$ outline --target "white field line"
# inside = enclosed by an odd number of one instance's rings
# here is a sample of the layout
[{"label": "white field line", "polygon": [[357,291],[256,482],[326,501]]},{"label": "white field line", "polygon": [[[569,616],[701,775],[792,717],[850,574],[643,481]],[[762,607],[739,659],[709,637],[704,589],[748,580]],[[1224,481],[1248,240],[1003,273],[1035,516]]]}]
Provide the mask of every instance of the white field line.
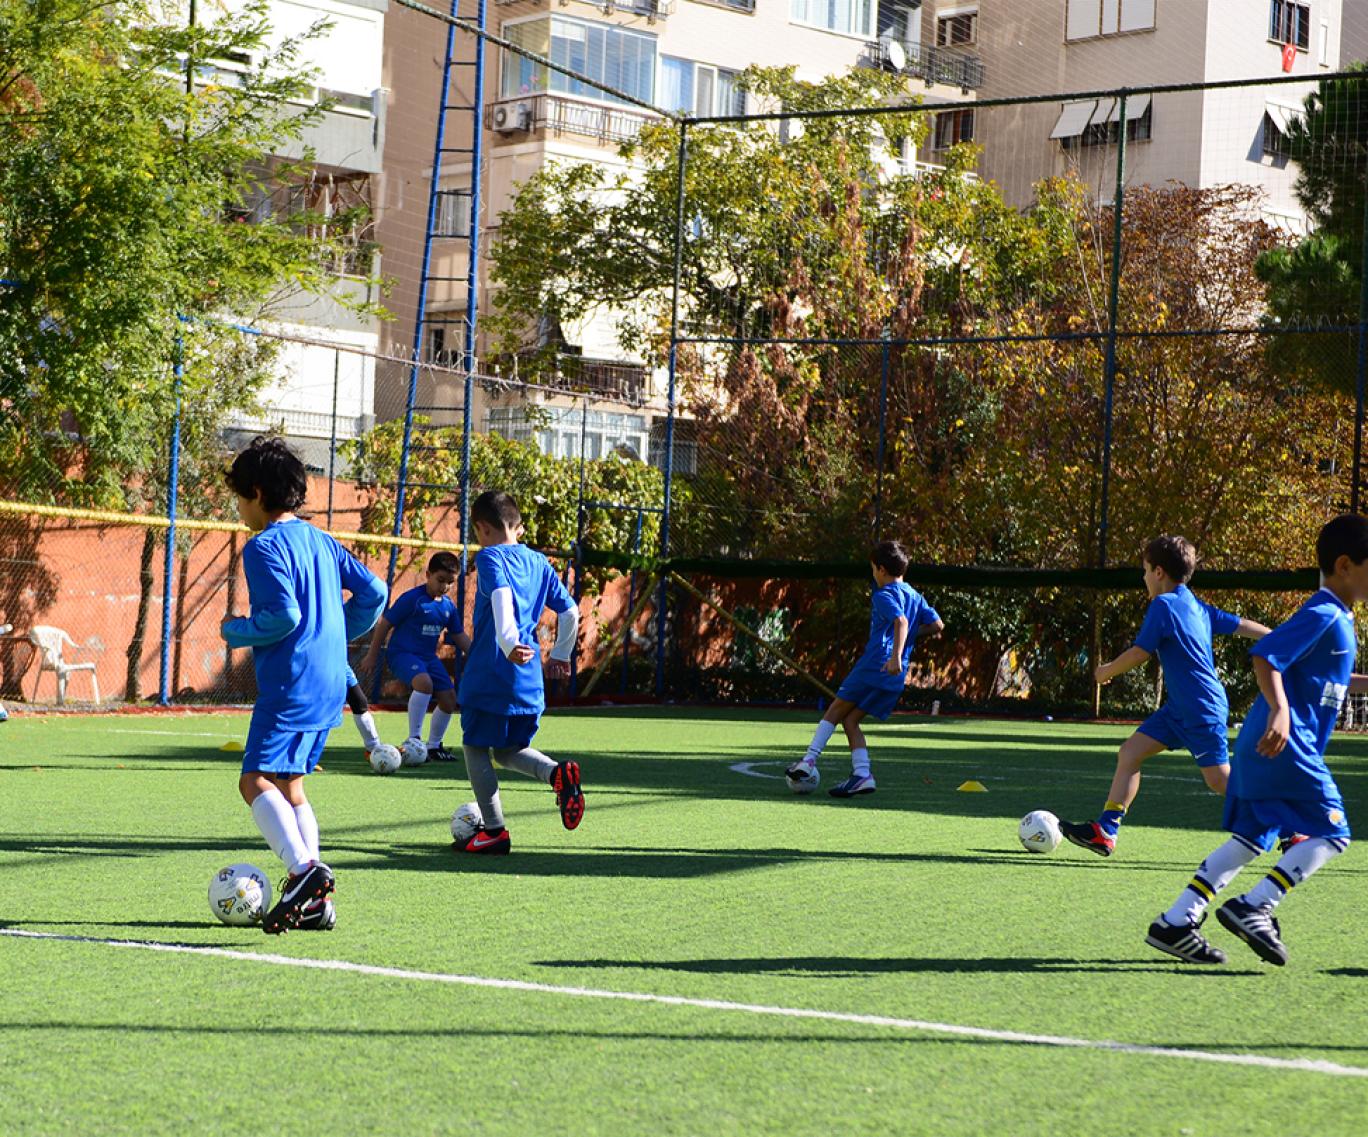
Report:
[{"label": "white field line", "polygon": [[107,728],[103,733],[141,735],[156,735],[186,737],[199,737],[224,739],[226,735],[231,734],[230,730],[218,731],[196,731],[136,728]]},{"label": "white field line", "polygon": [[[781,760],[756,760],[736,763],[727,767],[733,772],[746,776],[758,778],[782,780],[783,775],[761,772],[753,767],[772,765],[781,767],[787,764]],[[1182,782],[1194,786],[1202,785],[1197,779],[1145,773],[1143,780]],[[1042,769],[1033,767],[1006,766],[993,762],[990,769],[1018,773],[1040,774]],[[1083,776],[1096,775],[1099,771],[1095,769],[1088,770],[1071,768],[1047,767],[1049,773],[1069,774]],[[1005,781],[1010,779],[993,775],[984,775],[977,779],[984,781]],[[945,760],[937,759],[938,763]]]},{"label": "white field line", "polygon": [[903,1018],[655,994],[546,984],[526,981],[399,969],[338,960],[320,960],[153,941],[128,941],[0,928],[0,935],[24,939],[54,941],[210,957],[275,966],[366,975],[414,982],[437,983],[590,999],[609,1000],[797,1019],[826,1021],[968,1038],[1061,1048],[1091,1050],[1212,1063],[1325,1074],[1338,1077],[1368,1078],[1368,1067],[1348,1066],[1322,1060],[1281,1058],[1255,1054],[1235,1054],[1008,1031]]}]

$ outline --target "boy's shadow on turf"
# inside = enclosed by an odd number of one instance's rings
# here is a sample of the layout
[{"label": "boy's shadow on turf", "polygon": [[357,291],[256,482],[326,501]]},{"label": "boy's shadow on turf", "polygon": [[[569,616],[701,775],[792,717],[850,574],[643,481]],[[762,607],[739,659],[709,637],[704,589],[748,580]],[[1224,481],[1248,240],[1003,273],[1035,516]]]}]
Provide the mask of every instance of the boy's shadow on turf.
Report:
[{"label": "boy's shadow on turf", "polygon": [[1255,970],[1215,968],[1200,970],[1187,969],[1174,960],[1158,958],[1103,960],[1017,957],[991,957],[972,959],[899,957],[754,957],[665,961],[619,960],[552,960],[532,961],[540,966],[560,968],[600,968],[679,971],[712,974],[781,974],[828,979],[897,973],[901,974],[1024,973],[1106,973],[1124,971],[1148,973],[1181,969],[1187,975],[1255,976],[1263,973]]}]

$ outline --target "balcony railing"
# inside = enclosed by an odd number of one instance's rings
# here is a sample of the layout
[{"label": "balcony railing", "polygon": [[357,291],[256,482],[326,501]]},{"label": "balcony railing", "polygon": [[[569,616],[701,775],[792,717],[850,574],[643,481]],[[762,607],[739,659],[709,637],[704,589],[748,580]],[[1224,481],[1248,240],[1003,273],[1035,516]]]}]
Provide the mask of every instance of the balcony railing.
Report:
[{"label": "balcony railing", "polygon": [[[666,17],[674,12],[676,0],[595,0],[595,5],[607,16],[616,11],[647,16],[649,22],[653,22],[655,18]],[[497,5],[505,5],[520,2],[520,0],[494,0]],[[745,0],[752,5],[753,0]]]},{"label": "balcony railing", "polygon": [[[485,125],[496,133],[514,139],[534,131],[546,131],[558,136],[568,134],[590,138],[603,143],[615,144],[634,140],[644,125],[657,119],[648,112],[626,107],[608,105],[554,92],[537,92],[504,99],[491,104],[486,110]],[[497,114],[501,107],[512,109],[501,115]]]},{"label": "balcony railing", "polygon": [[[923,44],[900,45],[905,61],[900,73],[924,79],[929,82],[957,86],[965,90],[976,90],[984,84],[984,67],[981,59],[958,50]],[[868,51],[868,65],[889,70],[897,70],[888,57],[889,53],[883,42],[871,42]]]},{"label": "balcony railing", "polygon": [[519,357],[521,377],[531,379],[551,389],[591,394],[631,405],[641,405],[647,400],[650,372],[646,366],[622,361],[594,359],[576,355],[559,354],[549,359],[543,355],[529,353]]}]

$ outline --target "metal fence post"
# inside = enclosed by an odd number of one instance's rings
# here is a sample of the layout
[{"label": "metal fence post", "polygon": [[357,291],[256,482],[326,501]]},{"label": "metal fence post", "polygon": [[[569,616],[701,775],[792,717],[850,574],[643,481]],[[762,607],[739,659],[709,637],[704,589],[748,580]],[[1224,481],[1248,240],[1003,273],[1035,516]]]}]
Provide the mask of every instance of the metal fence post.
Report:
[{"label": "metal fence post", "polygon": [[890,330],[886,327],[883,333],[884,342],[881,346],[881,371],[880,404],[873,534],[875,541],[879,539],[882,527],[882,490],[886,449],[888,392],[891,366],[891,347],[889,342]]},{"label": "metal fence post", "polygon": [[164,587],[162,633],[160,649],[159,687],[158,704],[165,706],[171,703],[171,661],[172,615],[174,600],[173,572],[178,504],[178,483],[181,442],[181,399],[184,370],[184,348],[182,335],[178,332],[175,338],[174,357],[174,393],[175,405],[172,430],[167,497],[168,524],[163,571]]},{"label": "metal fence post", "polygon": [[1106,568],[1109,530],[1109,504],[1118,318],[1127,123],[1127,90],[1123,89],[1119,92],[1116,184],[1113,201],[1114,225],[1106,350],[1104,372],[1103,450],[1100,499],[1098,566]]},{"label": "metal fence post", "polygon": [[1362,236],[1360,303],[1358,327],[1358,346],[1356,376],[1356,398],[1355,425],[1350,503],[1350,512],[1358,513],[1360,508],[1362,473],[1362,459],[1365,413],[1365,389],[1368,384],[1368,164],[1364,166],[1364,231]]},{"label": "metal fence post", "polygon": [[331,426],[328,477],[327,528],[333,529],[335,464],[337,445],[337,414],[340,374],[340,350],[334,348],[334,369],[332,399]]}]

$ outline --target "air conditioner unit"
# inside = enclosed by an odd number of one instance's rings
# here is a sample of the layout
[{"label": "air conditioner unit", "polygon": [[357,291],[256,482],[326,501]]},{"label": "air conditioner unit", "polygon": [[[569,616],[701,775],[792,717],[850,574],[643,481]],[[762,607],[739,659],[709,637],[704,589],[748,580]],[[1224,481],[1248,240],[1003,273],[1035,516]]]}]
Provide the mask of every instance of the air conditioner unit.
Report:
[{"label": "air conditioner unit", "polygon": [[641,6],[646,11],[649,23],[654,23],[657,18],[667,17],[673,13],[675,0],[641,0]]},{"label": "air conditioner unit", "polygon": [[879,40],[879,54],[880,62],[891,70],[901,73],[906,67],[908,63],[906,49],[902,43],[890,36],[886,35]]},{"label": "air conditioner unit", "polygon": [[491,126],[496,133],[507,134],[530,131],[532,124],[532,111],[530,105],[524,101],[515,104],[507,103],[498,104],[492,109]]}]

